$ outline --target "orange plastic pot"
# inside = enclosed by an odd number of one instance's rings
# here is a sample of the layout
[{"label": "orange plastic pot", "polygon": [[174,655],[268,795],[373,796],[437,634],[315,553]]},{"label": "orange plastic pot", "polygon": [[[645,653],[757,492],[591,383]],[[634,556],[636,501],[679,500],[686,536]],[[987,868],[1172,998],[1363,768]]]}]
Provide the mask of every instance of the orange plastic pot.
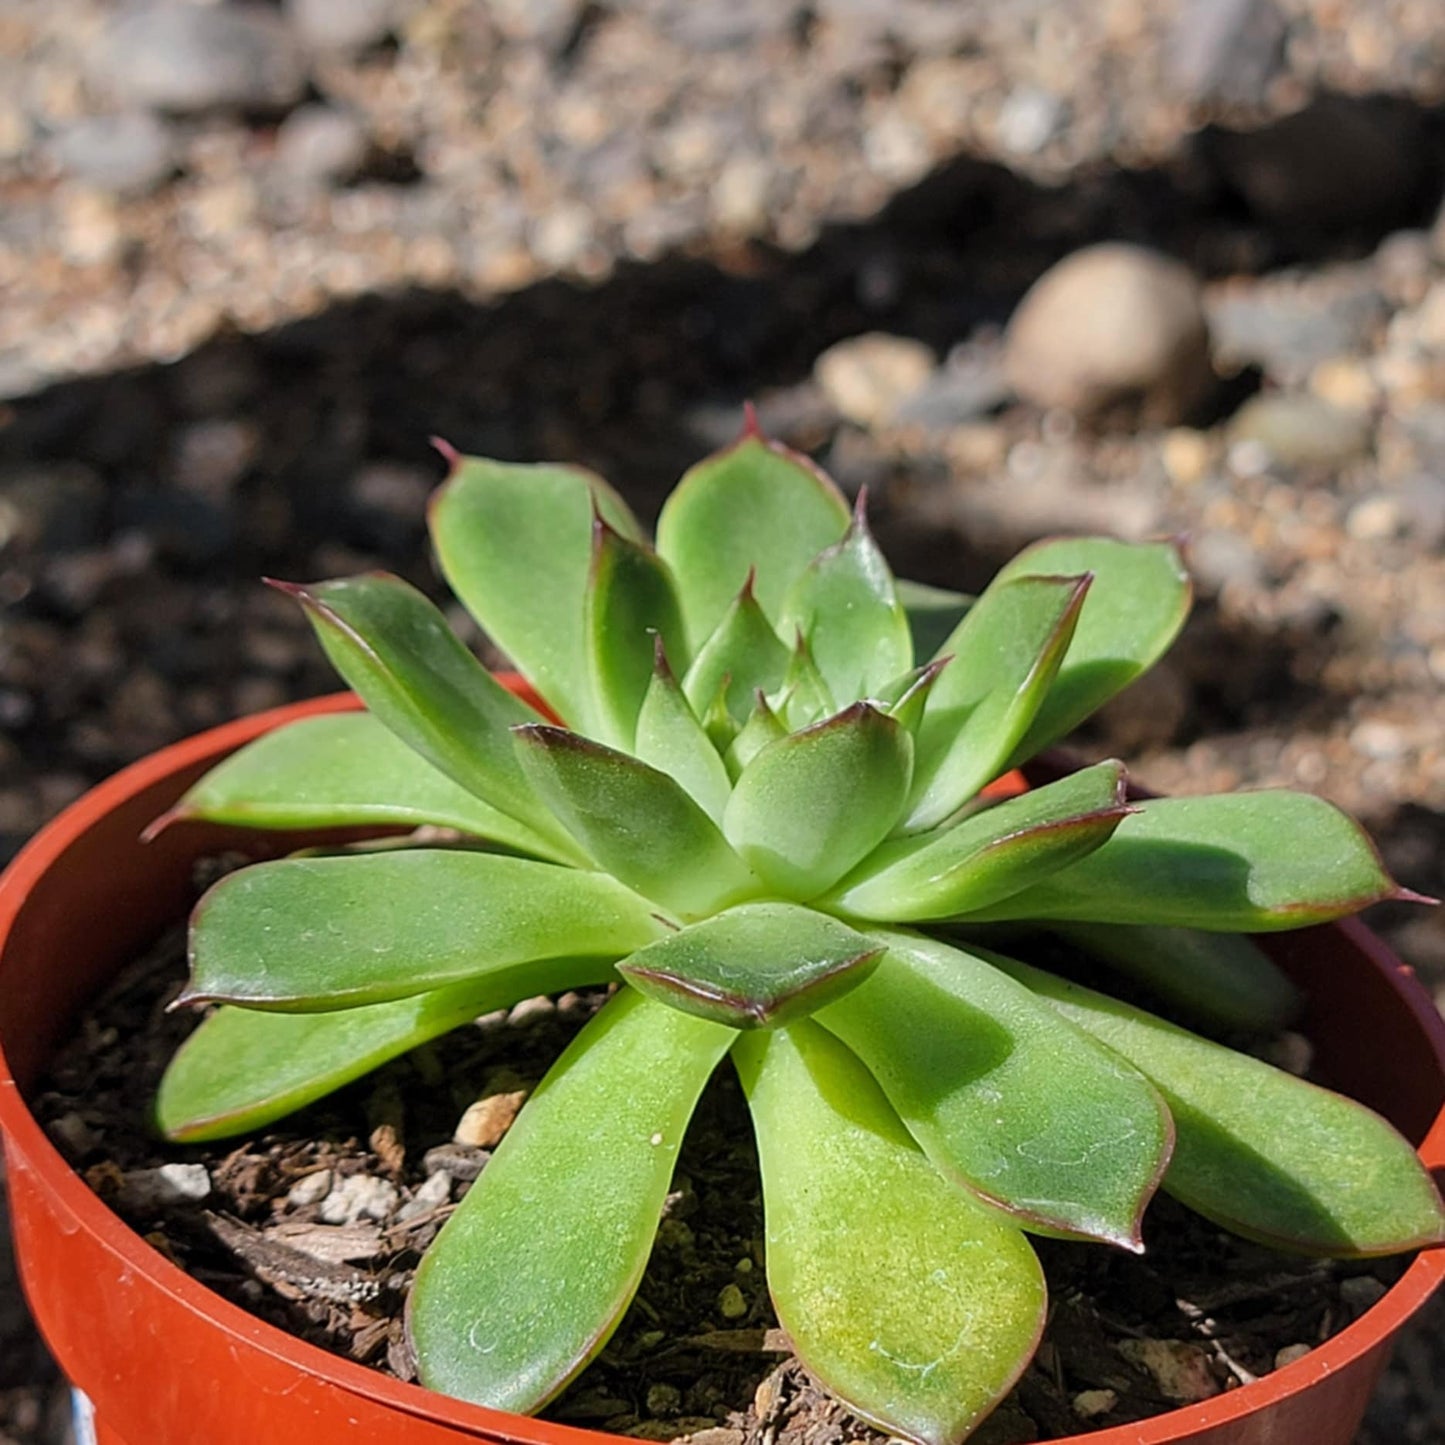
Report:
[{"label": "orange plastic pot", "polygon": [[[283,708],[215,729],[150,756],[84,796],[35,837],[0,880],[0,1106],[19,1268],[34,1314],[61,1367],[93,1403],[99,1445],[240,1445],[300,1439],[310,1445],[449,1445],[477,1439],[543,1445],[601,1445],[612,1437],[463,1404],[374,1373],[288,1336],[221,1299],[174,1266],[110,1212],[61,1158],[27,1107],[26,1098],[86,1001],[186,908],[193,860],[211,850],[241,846],[259,855],[277,850],[277,837],[193,824],[179,825],[145,846],[137,835],[203,771],[254,736],[298,717],[355,706],[344,696]],[[1428,1164],[1445,1165],[1445,1027],[1407,969],[1361,926],[1347,924],[1280,937],[1275,956],[1309,990],[1312,1011],[1305,1025],[1328,1080],[1384,1112],[1422,1148]],[[1143,1423],[1078,1437],[1072,1445],[1349,1445],[1396,1333],[1441,1282],[1445,1250],[1416,1257],[1399,1283],[1357,1322],[1299,1361],[1250,1386]]]}]

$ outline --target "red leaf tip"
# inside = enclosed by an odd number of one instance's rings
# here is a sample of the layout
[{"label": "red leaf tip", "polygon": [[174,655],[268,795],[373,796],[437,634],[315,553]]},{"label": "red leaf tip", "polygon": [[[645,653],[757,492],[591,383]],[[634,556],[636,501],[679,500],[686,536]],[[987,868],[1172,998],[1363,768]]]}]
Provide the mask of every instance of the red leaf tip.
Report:
[{"label": "red leaf tip", "polygon": [[429,443],[441,456],[451,470],[455,470],[460,464],[462,460],[462,454],[449,442],[440,436],[434,435],[428,438]]},{"label": "red leaf tip", "polygon": [[768,441],[760,424],[754,402],[750,399],[743,402],[743,424],[739,440],[755,439],[761,441]]}]

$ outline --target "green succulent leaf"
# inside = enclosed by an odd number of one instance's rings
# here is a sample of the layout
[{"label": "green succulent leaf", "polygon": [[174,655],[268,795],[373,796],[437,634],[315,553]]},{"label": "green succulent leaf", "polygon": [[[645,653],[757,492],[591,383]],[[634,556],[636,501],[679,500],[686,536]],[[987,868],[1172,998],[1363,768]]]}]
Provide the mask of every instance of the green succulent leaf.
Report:
[{"label": "green succulent leaf", "polygon": [[906,614],[897,599],[891,572],[866,523],[865,495],[861,493],[853,520],[842,540],[820,553],[794,582],[785,599],[781,625],[785,635],[795,629],[807,638],[812,655],[834,698],[859,699],[910,666],[913,659],[911,635]]},{"label": "green succulent leaf", "polygon": [[725,687],[720,688],[701,715],[702,724],[709,741],[720,756],[725,756],[740,731],[739,725],[727,706]]},{"label": "green succulent leaf", "polygon": [[199,1142],[257,1131],[367,1074],[392,1059],[475,1018],[526,997],[608,982],[613,965],[600,958],[557,958],[516,965],[458,985],[382,1003],[321,1013],[281,1013],[223,1005],[202,1022],[174,1055],[162,1079],[155,1104],[155,1123],[164,1136],[178,1142]]},{"label": "green succulent leaf", "polygon": [[1044,1276],[1025,1238],[982,1204],[942,1178],[913,1142],[862,1063],[830,1033],[805,1020],[782,1030],[740,1035],[733,1051],[757,1132],[765,1204],[768,1281],[779,1318],[808,1370],[859,1415],[890,1433],[929,1445],[954,1445],[998,1403],[1027,1364],[1044,1325]]},{"label": "green succulent leaf", "polygon": [[1138,1251],[1142,1213],[1161,1180],[1173,1142],[1172,1126],[1161,1097],[1141,1074],[1056,1014],[995,966],[996,956],[897,933],[869,934],[889,951],[863,986],[819,1012],[817,1021],[843,1039],[867,1065],[915,1138],[940,1170],[1010,1212],[1024,1229],[1101,1239]]},{"label": "green succulent leaf", "polygon": [[1192,596],[1191,583],[1178,546],[1174,542],[1130,543],[1108,538],[1084,537],[1047,540],[1023,551],[1002,569],[994,584],[1028,576],[1089,573],[1094,579],[1061,667],[1043,703],[1009,760],[1011,765],[1024,761],[1066,734],[1155,663],[1169,647],[1187,618]]},{"label": "green succulent leaf", "polygon": [[1123,764],[1109,760],[970,815],[942,830],[890,840],[873,851],[835,890],[830,905],[849,915],[882,921],[924,921],[956,919],[1008,897],[1073,864],[1106,842],[1127,814]]},{"label": "green succulent leaf", "polygon": [[204,895],[192,916],[190,939],[191,978],[182,1002],[218,1000],[283,1011],[322,1011],[376,1003],[429,991],[534,960],[579,954],[616,960],[663,933],[650,904],[612,878],[539,862],[465,850],[414,848],[381,853],[288,859],[254,865],[226,876]]},{"label": "green succulent leaf", "polygon": [[895,591],[908,619],[913,641],[913,657],[932,657],[939,653],[945,641],[977,599],[972,596],[943,588],[902,578],[895,578]]},{"label": "green succulent leaf", "polygon": [[798,633],[782,683],[768,701],[781,714],[789,728],[795,730],[807,727],[837,711],[837,704],[827,683],[817,666],[805,637]]},{"label": "green succulent leaf", "polygon": [[709,914],[759,892],[757,881],[717,826],[676,780],[637,759],[558,728],[536,724],[516,730],[518,755],[537,792],[560,822],[606,871],[662,906],[687,917]]},{"label": "green succulent leaf", "polygon": [[302,603],[329,659],[370,710],[397,737],[442,772],[486,802],[567,847],[567,843],[538,806],[515,758],[509,728],[537,719],[537,714],[494,679],[452,633],[440,611],[419,591],[398,578],[382,573],[303,586],[276,584]]},{"label": "green succulent leaf", "polygon": [[579,856],[573,845],[552,843],[523,823],[495,809],[433,767],[368,712],[347,712],[302,719],[261,736],[215,767],[194,785],[162,821],[189,818],[269,829],[438,825],[453,828],[505,847],[558,861],[573,861]]},{"label": "green succulent leaf", "polygon": [[732,1031],[622,989],[582,1031],[530,1098],[488,1165],[421,1261],[410,1300],[408,1324],[423,1384],[456,1397],[510,1411],[534,1412],[560,1391],[602,1349],[636,1290],[650,1252],[682,1137],[703,1086],[735,1036]]},{"label": "green succulent leaf", "polygon": [[933,687],[948,664],[949,659],[940,659],[910,671],[886,686],[879,695],[870,700],[883,702],[889,715],[895,718],[916,740]]},{"label": "green succulent leaf", "polygon": [[883,948],[833,918],[784,902],[744,904],[648,945],[618,965],[618,970],[640,991],[665,1003],[737,1029],[776,1027],[812,1012],[863,982],[881,954]]},{"label": "green succulent leaf", "polygon": [[890,829],[907,794],[913,741],[904,728],[869,704],[860,702],[824,721],[768,745],[751,760],[738,779],[724,815],[724,833],[758,876],[787,897],[806,901],[828,888],[877,845]]},{"label": "green succulent leaf", "polygon": [[787,736],[788,729],[774,711],[763,692],[759,691],[756,697],[753,712],[728,748],[725,761],[730,778],[735,780],[758,753],[769,744]]},{"label": "green succulent leaf", "polygon": [[918,732],[918,751],[908,831],[922,831],[938,826],[1002,771],[1044,700],[1069,645],[1091,580],[1087,576],[1033,577],[991,584],[940,650],[952,659],[932,688]]},{"label": "green succulent leaf", "polygon": [[1441,1243],[1445,1238],[1445,1213],[1437,1190],[1412,1147],[1387,1122],[1364,1106],[1116,1001],[1020,964],[1009,964],[1010,971],[1068,1018],[1148,1075],[1166,1099],[1177,1128],[1177,1146],[1163,1187],[1191,1208],[1236,1233],[1276,1247],[1337,1257],[1368,1257]]},{"label": "green succulent leaf", "polygon": [[683,680],[683,690],[695,711],[702,715],[721,694],[730,717],[740,720],[746,716],[758,689],[767,692],[779,686],[788,672],[790,654],[755,598],[753,577],[751,572],[710,636],[701,645]]},{"label": "green succulent leaf", "polygon": [[1051,931],[1145,988],[1207,1029],[1274,1034],[1296,1019],[1303,1002],[1297,989],[1255,942],[1243,935],[1178,928],[1099,924],[1057,924]]},{"label": "green succulent leaf", "polygon": [[688,634],[696,650],[715,629],[752,570],[755,574],[757,597],[767,617],[777,619],[790,584],[819,552],[841,539],[850,519],[847,505],[830,480],[805,457],[753,433],[687,471],[659,514],[657,548],[679,579]]},{"label": "green succulent leaf", "polygon": [[674,778],[713,821],[719,823],[732,786],[728,771],[672,672],[660,637],[656,646],[653,675],[638,715],[633,752],[641,761]]},{"label": "green succulent leaf", "polygon": [[594,523],[593,555],[586,600],[586,630],[591,682],[601,737],[617,747],[632,748],[639,711],[653,677],[656,644],[660,642],[669,656],[685,663],[687,655],[681,613],[670,571],[649,545],[627,539],[608,525],[599,514]]},{"label": "green succulent leaf", "polygon": [[619,495],[601,478],[580,468],[557,465],[517,465],[477,458],[461,458],[431,504],[431,534],[442,569],[453,590],[476,619],[561,717],[584,729],[595,721],[590,691],[584,602],[590,569],[594,510],[622,536],[640,542],[644,533]]},{"label": "green succulent leaf", "polygon": [[[1333,805],[1306,793],[1269,791],[1138,802],[1105,844],[1068,868],[973,915],[974,920],[1021,919],[1119,923],[1187,927],[1223,932],[1262,932],[1294,928],[1337,918],[1400,894],[1359,825]],[[1281,846],[1281,840],[1308,840],[1308,846]]]}]

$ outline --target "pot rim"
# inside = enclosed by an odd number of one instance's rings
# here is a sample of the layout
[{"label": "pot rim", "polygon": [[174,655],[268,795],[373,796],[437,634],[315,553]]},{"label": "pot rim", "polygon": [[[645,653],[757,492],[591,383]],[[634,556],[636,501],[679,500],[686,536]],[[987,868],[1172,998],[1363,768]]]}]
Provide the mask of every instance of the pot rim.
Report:
[{"label": "pot rim", "polygon": [[[518,1445],[601,1445],[623,1437],[459,1401],[336,1356],[263,1321],[206,1288],[151,1247],[101,1202],[59,1153],[24,1102],[0,1044],[0,1130],[13,1147],[13,1163],[38,1171],[78,1227],[92,1233],[127,1267],[147,1275],[169,1295],[226,1334],[352,1394],[372,1397],[407,1415]],[[1394,1286],[1357,1320],[1300,1359],[1248,1385],[1143,1421],[1054,1441],[1054,1445],[1163,1445],[1186,1432],[1224,1425],[1294,1395],[1343,1368],[1401,1328],[1445,1279],[1445,1247],[1420,1251]],[[17,915],[36,884],[98,819],[173,774],[230,752],[262,733],[303,717],[360,709],[360,702],[352,693],[336,693],[255,713],[191,736],[138,760],[82,795],[36,834],[0,876],[0,951],[5,947]],[[1357,919],[1334,924],[1377,969],[1408,979],[1414,975]],[[1445,1070],[1445,1022],[1419,987],[1402,990],[1416,1022]],[[1419,1150],[1430,1169],[1445,1170],[1445,1109],[1443,1105]],[[514,691],[530,691],[516,674],[498,674]]]}]

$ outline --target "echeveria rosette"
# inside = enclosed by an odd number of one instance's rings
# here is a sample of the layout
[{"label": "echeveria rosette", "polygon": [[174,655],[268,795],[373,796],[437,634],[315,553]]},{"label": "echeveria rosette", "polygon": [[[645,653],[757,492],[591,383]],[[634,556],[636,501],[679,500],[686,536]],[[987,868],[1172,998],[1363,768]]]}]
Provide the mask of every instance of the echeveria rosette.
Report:
[{"label": "echeveria rosette", "polygon": [[431,829],[384,846],[259,863],[216,884],[193,918],[189,999],[221,1003],[176,1055],[159,1092],[158,1119],[171,1138],[194,1141],[258,1128],[482,1012],[537,993],[612,982],[619,987],[550,1072],[421,1264],[408,1314],[424,1382],[493,1406],[533,1412],[557,1394],[602,1347],[637,1289],[692,1106],[719,1060],[731,1053],[753,1112],[762,1167],[770,1286],[782,1322],[807,1366],[866,1420],[928,1445],[964,1438],[1027,1365],[1044,1320],[1044,1282],[1024,1231],[1140,1247],[1140,1217],[1158,1186],[1239,1233],[1300,1251],[1363,1256],[1439,1242],[1445,1227],[1438,1195],[1406,1142],[1363,1107],[983,947],[1015,925],[1042,926],[1228,1029],[1280,1023],[1295,995],[1245,933],[1299,927],[1400,895],[1356,825],[1320,799],[1284,792],[1132,802],[1121,763],[1109,760],[1013,797],[987,786],[1060,736],[1157,660],[1183,622],[1190,593],[1177,546],[1086,538],[1045,541],[1021,554],[977,600],[894,582],[865,520],[810,463],[752,431],[689,472],[662,510],[655,549],[615,491],[586,471],[458,458],[431,511],[434,545],[455,591],[553,710],[546,718],[502,689],[451,635],[432,603],[396,578],[371,575],[291,589],[367,712],[302,721],[264,737],[211,772],[171,813],[270,828]]}]

